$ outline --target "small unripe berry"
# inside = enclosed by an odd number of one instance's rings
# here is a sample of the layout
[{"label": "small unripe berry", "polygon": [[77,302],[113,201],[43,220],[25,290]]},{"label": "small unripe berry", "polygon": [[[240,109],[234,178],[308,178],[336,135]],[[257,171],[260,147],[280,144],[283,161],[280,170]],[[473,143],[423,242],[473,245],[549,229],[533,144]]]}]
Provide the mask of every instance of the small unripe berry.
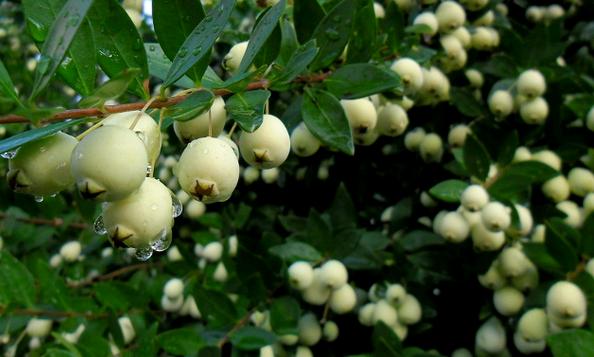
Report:
[{"label": "small unripe berry", "polygon": [[324,324],[323,329],[323,333],[324,339],[330,342],[331,342],[337,339],[339,334],[339,329],[336,323],[332,321],[328,321]]},{"label": "small unripe berry", "polygon": [[164,293],[168,298],[173,299],[177,298],[183,294],[184,286],[184,284],[182,280],[178,278],[173,278],[168,281],[167,282],[164,287]]},{"label": "small unripe berry", "polygon": [[[205,213],[206,209],[206,205],[202,202],[194,200],[190,200],[185,207],[184,211],[188,217],[192,219],[196,219],[200,217]],[[185,191],[181,191],[184,192],[185,194]]]},{"label": "small unripe berry", "polygon": [[505,316],[512,316],[516,314],[520,311],[524,304],[524,295],[518,290],[512,287],[508,286],[502,288],[495,291],[493,297],[493,302],[496,310],[501,314]]},{"label": "small unripe berry", "polygon": [[583,214],[580,207],[576,203],[572,201],[564,201],[557,203],[556,208],[566,214],[564,222],[574,228],[578,228],[582,225],[583,221]]},{"label": "small unripe berry", "polygon": [[439,26],[437,17],[431,12],[423,12],[415,17],[414,22],[413,20],[413,25],[424,25],[428,26],[429,30],[429,31],[428,35],[432,36],[436,34],[438,30]]},{"label": "small unripe berry", "polygon": [[244,41],[233,45],[229,51],[225,56],[223,60],[223,66],[227,71],[231,72],[235,72],[239,67],[248,46],[248,41]]},{"label": "small unripe berry", "polygon": [[435,13],[436,18],[439,26],[439,30],[443,32],[448,32],[453,30],[461,26],[465,23],[466,19],[466,13],[464,9],[456,2],[448,0],[443,2],[436,8]]},{"label": "small unripe berry", "polygon": [[83,197],[100,201],[114,201],[123,199],[138,189],[144,181],[147,173],[148,157],[146,148],[142,140],[131,129],[108,125],[98,128],[89,134],[77,145],[72,153],[71,161],[72,173],[75,179],[78,189]]},{"label": "small unripe berry", "polygon": [[483,209],[489,202],[489,193],[482,186],[478,185],[470,185],[462,191],[462,195],[460,197],[460,202],[464,208],[470,211],[478,211]]},{"label": "small unripe berry", "polygon": [[538,243],[544,243],[545,239],[545,233],[546,229],[544,225],[542,224],[538,224],[534,229],[533,233],[531,237],[531,242]]},{"label": "small unripe berry", "polygon": [[475,88],[480,88],[482,87],[484,83],[484,79],[483,74],[479,71],[475,69],[469,69],[465,71],[465,75],[471,86]]},{"label": "small unripe berry", "polygon": [[222,283],[227,281],[228,277],[228,272],[223,262],[219,262],[217,265],[213,274],[213,278],[214,280]]},{"label": "small unripe berry", "polygon": [[234,257],[237,255],[238,251],[238,244],[239,246],[238,237],[235,235],[233,235],[228,238],[228,252],[229,256]]},{"label": "small unripe berry", "polygon": [[412,130],[407,133],[404,138],[404,144],[406,148],[410,151],[415,151],[419,150],[420,145],[426,135],[426,133],[424,129],[419,127]]},{"label": "small unripe berry", "polygon": [[531,6],[527,8],[526,13],[525,15],[528,20],[535,23],[540,22],[544,19],[545,15],[545,10],[543,7],[537,6]]},{"label": "small unripe berry", "polygon": [[471,131],[467,125],[463,124],[458,124],[451,128],[448,135],[448,143],[451,147],[456,148],[462,147],[464,144],[467,136]]},{"label": "small unripe berry", "polygon": [[545,8],[545,18],[548,20],[554,20],[563,17],[565,14],[565,10],[560,5],[556,4],[552,4]]},{"label": "small unripe berry", "polygon": [[[587,303],[586,298],[583,292],[578,286],[571,282],[567,281],[559,281],[550,287],[546,296],[546,310],[549,317],[561,322],[569,321],[587,315]],[[566,327],[558,323],[556,324],[562,327]],[[571,326],[575,328],[580,326]]]},{"label": "small unripe berry", "polygon": [[463,241],[468,237],[470,230],[469,225],[463,216],[459,213],[455,211],[451,211],[444,215],[440,222],[438,230],[440,235],[449,241],[455,243],[459,243]]},{"label": "small unripe berry", "polygon": [[367,303],[360,308],[358,314],[358,319],[361,324],[365,326],[373,326],[374,322],[373,318],[375,309],[375,303]]},{"label": "small unripe berry", "polygon": [[297,261],[292,264],[288,269],[289,282],[294,289],[303,290],[307,288],[312,284],[314,277],[313,269],[310,263],[303,261]]},{"label": "small unripe berry", "polygon": [[402,304],[405,299],[407,295],[405,288],[400,284],[390,284],[386,290],[385,297],[388,302],[393,305],[397,307]]},{"label": "small unripe berry", "polygon": [[389,103],[379,111],[376,129],[379,134],[394,137],[403,134],[409,123],[409,119],[405,110],[399,105]]},{"label": "small unripe berry", "polygon": [[245,184],[248,185],[258,180],[260,176],[260,170],[254,167],[250,166],[248,166],[243,170],[243,174],[242,174]]},{"label": "small unripe berry", "polygon": [[543,352],[546,348],[546,342],[544,339],[536,340],[528,340],[523,337],[519,332],[515,332],[513,338],[515,347],[517,348],[520,353],[525,354],[530,354]]},{"label": "small unripe berry", "polygon": [[430,133],[425,135],[420,144],[419,148],[419,152],[422,158],[426,162],[440,162],[443,154],[443,142],[440,136],[435,133]]},{"label": "small unripe berry", "polygon": [[397,309],[398,321],[403,324],[408,325],[414,324],[421,320],[422,311],[421,306],[418,300],[411,294],[407,294],[401,304]]},{"label": "small unripe berry", "polygon": [[50,267],[54,268],[58,268],[62,263],[62,256],[59,254],[55,254],[50,257],[49,262]]},{"label": "small unripe berry", "polygon": [[499,41],[498,37],[498,33],[492,29],[488,27],[479,26],[475,28],[474,32],[471,35],[471,43],[473,48],[477,50],[488,50],[493,48],[497,46]]},{"label": "small unripe berry", "polygon": [[492,231],[496,232],[500,231],[505,230],[510,226],[511,220],[510,209],[505,206],[499,202],[494,201],[490,202],[481,209],[481,218],[483,223],[486,228]]},{"label": "small unripe berry", "polygon": [[369,100],[365,98],[359,98],[361,99],[347,100],[341,100],[341,104],[349,122],[350,127],[354,134],[364,134],[374,130],[377,124],[377,113],[375,108]]},{"label": "small unripe berry", "polygon": [[391,65],[391,70],[398,74],[405,88],[408,93],[413,93],[417,91],[422,88],[423,82],[423,74],[422,70],[420,66],[415,60],[408,58],[404,57],[397,60]]},{"label": "small unripe berry", "polygon": [[500,353],[505,350],[506,344],[506,333],[500,321],[496,317],[492,317],[483,324],[478,330],[475,339],[475,344],[477,348],[491,354],[495,354]]},{"label": "small unripe berry", "polygon": [[479,283],[484,287],[493,290],[497,290],[505,286],[506,280],[504,276],[500,273],[499,268],[499,261],[494,261],[490,266],[488,270],[483,274],[478,276]]},{"label": "small unripe berry", "polygon": [[272,115],[264,114],[262,123],[260,127],[251,133],[245,132],[240,133],[239,146],[242,157],[248,164],[261,169],[265,169],[280,166],[286,159],[290,151],[291,140],[286,128],[280,119]]},{"label": "small unripe berry", "polygon": [[548,116],[549,112],[548,102],[542,97],[537,97],[521,104],[520,109],[520,115],[524,122],[528,124],[537,125],[543,124]]},{"label": "small unripe berry", "polygon": [[17,149],[14,156],[9,161],[8,166],[7,181],[11,189],[17,192],[40,196],[50,195],[55,194],[67,188],[74,183],[74,178],[71,172],[71,155],[78,142],[75,137],[59,132],[48,137],[27,143]]},{"label": "small unripe berry", "polygon": [[517,331],[524,339],[529,340],[541,340],[545,339],[548,333],[548,321],[546,313],[544,309],[540,308],[532,308],[524,313],[518,322]]},{"label": "small unripe berry", "polygon": [[176,246],[171,246],[167,251],[167,257],[170,262],[174,262],[181,261],[184,259],[180,252],[178,247]]},{"label": "small unripe berry", "polygon": [[347,283],[348,277],[348,273],[346,268],[343,263],[337,260],[329,260],[321,266],[321,274],[320,276],[323,282],[327,286],[332,289],[337,289],[343,286]]},{"label": "small unripe berry", "polygon": [[559,175],[552,178],[543,183],[542,188],[544,195],[551,199],[555,202],[560,202],[568,199],[570,195],[570,185],[567,179],[563,175]]},{"label": "small unripe berry", "polygon": [[302,157],[306,157],[310,156],[314,154],[319,150],[321,143],[308,129],[304,122],[301,122],[293,131],[290,136],[291,142],[291,148],[293,152],[297,155]]},{"label": "small unripe berry", "polygon": [[344,284],[339,288],[335,289],[331,294],[329,302],[330,309],[334,312],[338,314],[344,314],[351,311],[355,307],[357,300],[355,290],[348,284]]},{"label": "small unripe berry", "polygon": [[516,204],[515,203],[514,207],[518,215],[519,221],[519,228],[511,227],[505,232],[513,236],[527,236],[531,232],[533,225],[533,218],[530,210],[523,206]]},{"label": "small unripe berry", "polygon": [[493,92],[489,98],[489,107],[492,113],[497,116],[502,118],[508,116],[512,112],[513,108],[513,99],[510,92],[506,90],[497,90]]},{"label": "small unripe berry", "polygon": [[578,196],[583,197],[589,193],[594,192],[594,175],[590,170],[583,168],[579,167],[575,167],[569,171],[568,176],[568,180],[570,188],[572,193]]},{"label": "small unripe berry", "polygon": [[561,171],[561,158],[554,151],[548,150],[542,150],[532,154],[532,160],[539,161],[546,165],[548,165],[557,171]]},{"label": "small unripe berry", "polygon": [[[185,121],[174,121],[174,130],[176,135],[182,143],[189,143],[194,140],[202,137],[211,136],[217,137],[221,134],[227,119],[227,114],[225,108],[225,103],[222,97],[216,97],[210,109],[204,112],[192,119]],[[208,133],[210,129],[212,133]]]},{"label": "small unripe berry", "polygon": [[518,94],[525,96],[529,98],[535,98],[541,96],[545,93],[546,89],[546,82],[544,76],[537,70],[532,69],[522,72],[519,77],[516,84],[517,88]]},{"label": "small unripe berry", "polygon": [[81,253],[82,249],[80,242],[76,241],[72,241],[65,243],[60,249],[60,256],[67,262],[72,262],[77,261]]},{"label": "small unripe berry", "polygon": [[278,179],[280,172],[280,170],[276,167],[268,169],[264,169],[261,171],[261,175],[262,179],[266,184],[270,184],[275,183]]},{"label": "small unripe berry", "polygon": [[31,318],[28,322],[25,330],[27,334],[32,337],[43,337],[47,336],[50,332],[52,327],[52,320],[36,318]]},{"label": "small unripe berry", "polygon": [[222,258],[223,250],[223,245],[219,242],[214,241],[216,242],[211,242],[207,244],[204,248],[201,253],[201,256],[210,262],[217,262]]},{"label": "small unripe berry", "polygon": [[274,349],[272,345],[266,345],[268,346],[261,347],[259,351],[259,357],[273,357],[275,356]]},{"label": "small unripe berry", "polygon": [[279,340],[283,345],[287,345],[290,346],[294,345],[298,342],[299,338],[299,336],[294,334],[289,334],[285,335],[279,336]]},{"label": "small unripe berry", "polygon": [[312,346],[316,344],[320,341],[322,334],[322,330],[317,319],[315,315],[311,313],[307,313],[301,317],[298,323],[299,338],[299,342],[307,346]]},{"label": "small unripe berry", "polygon": [[495,20],[495,15],[493,11],[494,10],[490,10],[486,12],[483,15],[477,19],[473,21],[473,25],[476,26],[492,26]]}]

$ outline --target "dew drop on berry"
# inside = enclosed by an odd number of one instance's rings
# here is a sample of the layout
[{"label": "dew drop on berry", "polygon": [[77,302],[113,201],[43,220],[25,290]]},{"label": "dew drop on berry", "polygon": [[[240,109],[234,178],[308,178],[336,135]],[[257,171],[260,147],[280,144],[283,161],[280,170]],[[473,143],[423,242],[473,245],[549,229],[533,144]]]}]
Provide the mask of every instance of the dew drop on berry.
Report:
[{"label": "dew drop on berry", "polygon": [[95,233],[101,235],[105,235],[107,232],[107,230],[104,223],[102,215],[99,215],[94,222],[93,228],[94,228]]},{"label": "dew drop on berry", "polygon": [[172,239],[172,235],[169,229],[163,229],[157,236],[155,240],[151,243],[151,248],[156,251],[159,252],[166,250],[171,245]]},{"label": "dew drop on berry", "polygon": [[181,215],[183,211],[183,206],[177,196],[171,192],[172,204],[173,208],[172,215],[173,213],[173,218],[175,218]]},{"label": "dew drop on berry", "polygon": [[153,249],[149,246],[147,247],[141,248],[137,248],[135,253],[135,257],[139,260],[141,261],[145,261],[149,259],[152,255],[153,253]]}]

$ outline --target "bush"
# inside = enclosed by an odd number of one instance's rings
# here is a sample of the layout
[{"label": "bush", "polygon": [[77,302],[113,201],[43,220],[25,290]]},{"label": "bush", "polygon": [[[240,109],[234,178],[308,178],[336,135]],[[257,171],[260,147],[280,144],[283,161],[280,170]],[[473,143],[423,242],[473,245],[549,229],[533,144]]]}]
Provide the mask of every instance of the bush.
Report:
[{"label": "bush", "polygon": [[501,356],[527,354],[562,356],[594,356],[594,259],[594,159],[591,148],[594,126],[594,2],[533,5],[523,1],[302,0],[139,1],[93,0],[26,0],[0,3],[0,131],[1,173],[7,180],[0,187],[0,341],[5,356],[295,355],[300,356]]}]

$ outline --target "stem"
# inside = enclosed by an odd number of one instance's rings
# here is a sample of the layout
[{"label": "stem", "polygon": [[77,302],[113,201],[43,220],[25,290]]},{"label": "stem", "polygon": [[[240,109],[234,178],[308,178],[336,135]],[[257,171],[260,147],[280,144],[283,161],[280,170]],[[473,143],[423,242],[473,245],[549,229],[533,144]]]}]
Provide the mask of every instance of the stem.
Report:
[{"label": "stem", "polygon": [[91,279],[78,282],[74,282],[69,284],[70,287],[74,287],[76,288],[94,284],[95,283],[101,281],[111,280],[122,275],[124,275],[137,270],[143,270],[161,265],[158,263],[139,263],[132,265],[126,266],[124,267],[103,275],[101,275]]},{"label": "stem", "polygon": [[227,138],[231,138],[237,126],[237,122],[234,122],[227,136],[229,137]]},{"label": "stem", "polygon": [[80,141],[86,136],[96,129],[102,126],[102,124],[103,120],[100,120],[92,126],[76,137],[77,140]]},{"label": "stem", "polygon": [[[63,121],[70,119],[89,117],[96,117],[108,114],[138,110],[142,109],[148,102],[138,102],[106,106],[102,110],[95,108],[72,109],[57,113],[39,122],[44,124]],[[186,99],[189,95],[181,95],[164,99],[158,98],[148,105],[148,108],[162,108],[169,107],[181,102]],[[299,77],[294,80],[295,83],[311,83],[320,82],[326,79],[332,73],[328,72],[323,73]],[[10,114],[5,116],[0,117],[0,124],[23,123],[28,123],[31,121],[26,117],[14,114]],[[246,91],[268,88],[270,84],[265,78],[251,83],[247,86]],[[217,89],[212,92],[218,96],[223,96],[233,93],[229,90],[225,89]]]},{"label": "stem", "polygon": [[148,101],[146,103],[143,107],[135,117],[129,129],[132,130],[134,129],[141,117],[146,111],[154,101],[158,99],[157,97],[153,97]]},{"label": "stem", "polygon": [[212,111],[210,108],[208,113],[209,115],[209,121],[208,136],[211,137],[212,137]]},{"label": "stem", "polygon": [[[49,219],[41,218],[24,218],[14,217],[18,221],[31,224],[38,225],[46,225],[56,227],[60,227],[65,225],[64,220],[60,218]],[[88,229],[88,224],[81,222],[74,222],[66,224],[68,228],[81,229]],[[4,213],[0,212],[0,219],[8,218],[13,217]]]},{"label": "stem", "polygon": [[248,323],[251,316],[255,309],[251,309],[253,310],[248,311],[246,315],[243,316],[241,320],[240,320],[234,325],[232,329],[228,331],[222,339],[217,344],[220,349],[228,342],[231,335],[242,327]]}]

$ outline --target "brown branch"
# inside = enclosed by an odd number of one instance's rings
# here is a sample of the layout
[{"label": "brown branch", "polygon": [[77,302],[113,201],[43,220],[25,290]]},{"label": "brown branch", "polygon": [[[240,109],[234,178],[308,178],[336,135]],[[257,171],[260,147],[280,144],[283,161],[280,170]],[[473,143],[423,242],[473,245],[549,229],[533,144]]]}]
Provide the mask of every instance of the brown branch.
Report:
[{"label": "brown branch", "polygon": [[[65,225],[69,228],[80,229],[84,229],[88,228],[88,224],[81,222],[76,222],[66,223],[63,219],[59,218],[50,219],[31,217],[33,218],[13,217],[18,221],[31,224],[38,225],[46,225],[54,227],[60,227]],[[10,215],[2,212],[0,212],[0,219],[12,217]]]},{"label": "brown branch", "polygon": [[255,310],[256,309],[253,309],[249,311],[242,317],[242,319],[237,322],[225,335],[217,344],[220,350],[229,340],[231,335],[248,323],[252,314]]},{"label": "brown branch", "polygon": [[161,263],[139,263],[137,264],[129,265],[103,275],[97,276],[91,279],[85,280],[78,282],[73,282],[69,283],[69,287],[80,287],[84,286],[91,285],[97,282],[111,280],[134,271],[147,269],[153,267],[159,266]]},{"label": "brown branch", "polygon": [[88,312],[62,311],[42,310],[29,309],[25,309],[5,310],[4,308],[0,308],[0,316],[5,314],[9,315],[29,316],[55,318],[83,317],[89,319],[93,319],[104,318],[109,315],[106,313],[95,314]]}]

